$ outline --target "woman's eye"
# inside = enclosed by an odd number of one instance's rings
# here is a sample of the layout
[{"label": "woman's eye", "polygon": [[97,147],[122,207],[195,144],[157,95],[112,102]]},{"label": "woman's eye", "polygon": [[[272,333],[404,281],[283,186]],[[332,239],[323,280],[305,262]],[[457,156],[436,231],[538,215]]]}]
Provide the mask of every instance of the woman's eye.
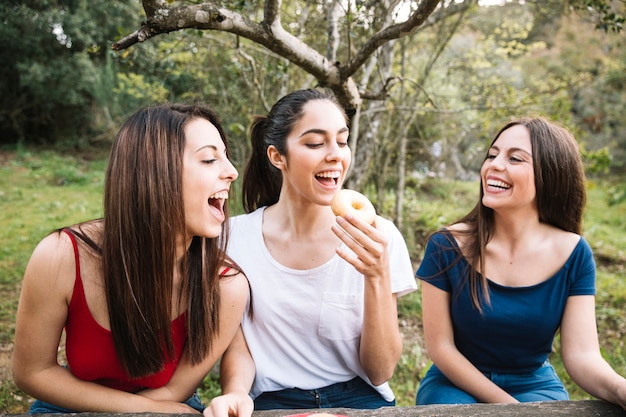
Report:
[{"label": "woman's eye", "polygon": [[207,164],[211,164],[217,161],[217,159],[205,159],[207,160],[202,160],[202,163]]},{"label": "woman's eye", "polygon": [[306,145],[306,146],[313,149],[321,147],[324,144],[320,143],[309,143],[307,144]]},{"label": "woman's eye", "polygon": [[342,147],[346,147],[348,146],[348,142],[340,141],[337,142],[338,146]]},{"label": "woman's eye", "polygon": [[494,158],[498,155],[492,154],[488,154],[485,159],[490,159],[488,160],[494,159],[496,159]]}]

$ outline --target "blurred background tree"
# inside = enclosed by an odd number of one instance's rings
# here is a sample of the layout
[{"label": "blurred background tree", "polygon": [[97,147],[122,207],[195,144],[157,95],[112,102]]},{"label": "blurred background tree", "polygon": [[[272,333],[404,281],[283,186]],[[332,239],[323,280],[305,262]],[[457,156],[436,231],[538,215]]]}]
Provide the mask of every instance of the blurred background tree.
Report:
[{"label": "blurred background tree", "polygon": [[[29,0],[3,2],[0,6],[0,63],[0,144],[49,144],[79,147],[108,144],[122,121],[139,106],[167,101],[208,102],[218,110],[233,141],[235,163],[241,166],[248,155],[247,130],[252,115],[266,112],[275,100],[292,89],[311,87],[330,87],[342,94],[353,85],[352,97],[343,97],[346,107],[358,107],[359,117],[352,122],[354,163],[349,186],[369,192],[380,209],[390,206],[401,229],[407,194],[426,176],[468,179],[475,177],[486,143],[503,122],[517,115],[542,114],[555,119],[573,129],[595,167],[591,175],[626,173],[626,125],[624,119],[626,96],[626,56],[623,31],[624,0],[508,1],[488,6],[476,0],[436,2],[428,17],[370,47],[372,40],[419,14],[432,1],[384,0],[369,2],[328,0],[248,1]],[[150,5],[173,11],[212,10],[217,23],[200,25],[192,18],[179,30],[150,27],[156,14]],[[259,31],[267,17],[275,16],[290,39],[298,39],[297,48],[274,45],[284,40],[271,39],[272,33],[229,29],[225,23],[239,19]],[[142,27],[156,30],[145,43],[134,37]],[[326,66],[316,66],[306,61],[312,56],[328,61]]]}]

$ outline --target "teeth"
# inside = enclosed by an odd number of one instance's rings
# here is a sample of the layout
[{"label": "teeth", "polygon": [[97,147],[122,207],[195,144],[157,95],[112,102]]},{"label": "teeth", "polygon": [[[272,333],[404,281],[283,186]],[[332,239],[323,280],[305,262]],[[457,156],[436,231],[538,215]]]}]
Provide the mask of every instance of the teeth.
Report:
[{"label": "teeth", "polygon": [[340,174],[340,171],[326,171],[328,172],[324,172],[316,174],[316,176],[326,178],[339,178]]},{"label": "teeth", "polygon": [[509,184],[499,180],[487,180],[487,185],[490,186],[501,188],[508,188],[510,187]]},{"label": "teeth", "polygon": [[209,199],[228,199],[228,192],[226,191],[221,191],[210,196]]}]

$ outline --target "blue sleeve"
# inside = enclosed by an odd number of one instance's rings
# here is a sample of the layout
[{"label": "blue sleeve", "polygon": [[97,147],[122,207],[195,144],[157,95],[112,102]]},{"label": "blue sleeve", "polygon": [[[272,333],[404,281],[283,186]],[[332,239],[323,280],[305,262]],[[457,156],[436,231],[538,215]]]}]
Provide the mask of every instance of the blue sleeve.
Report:
[{"label": "blue sleeve", "polygon": [[449,232],[443,230],[433,234],[428,240],[422,261],[416,272],[417,278],[427,282],[446,292],[452,292],[452,286],[449,275],[452,271],[451,268],[454,262],[459,261],[460,253],[455,241]]},{"label": "blue sleeve", "polygon": [[584,238],[581,237],[581,239],[572,257],[571,262],[572,273],[571,276],[572,281],[569,294],[570,296],[581,295],[596,295],[596,267],[591,248]]}]

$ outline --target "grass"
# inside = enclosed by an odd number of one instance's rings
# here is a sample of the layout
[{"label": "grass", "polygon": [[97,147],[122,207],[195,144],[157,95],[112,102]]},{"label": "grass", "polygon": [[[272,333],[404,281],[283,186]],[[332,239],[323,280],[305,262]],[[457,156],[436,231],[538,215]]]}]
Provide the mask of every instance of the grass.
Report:
[{"label": "grass", "polygon": [[0,379],[2,383],[0,390],[0,412],[17,413],[27,410],[28,397],[15,388],[10,377],[8,357],[11,351],[16,311],[22,275],[31,253],[39,240],[54,229],[91,218],[100,217],[105,163],[105,159],[101,154],[94,159],[50,151],[36,151],[0,152],[0,290],[3,295],[0,301],[0,349]]},{"label": "grass", "polygon": [[[101,216],[102,191],[106,159],[104,153],[73,155],[50,150],[23,150],[0,151],[0,290],[2,294],[0,303],[0,413],[18,414],[27,411],[31,399],[15,387],[10,376],[10,357],[14,332],[15,314],[22,276],[31,252],[40,239],[54,229],[85,220]],[[623,279],[626,254],[626,200],[611,206],[607,195],[609,188],[602,183],[590,182],[584,234],[594,249],[598,263],[598,288],[597,307],[598,325],[605,358],[621,375],[626,375],[626,349],[624,345],[626,325],[622,307],[626,301],[626,283]],[[428,233],[467,212],[474,205],[477,192],[477,184],[430,179],[413,183],[405,196],[406,205],[404,234],[416,265],[421,255],[423,242]],[[421,298],[419,290],[399,299],[399,315],[404,341],[404,353],[390,382],[397,396],[397,404],[401,406],[413,405],[417,387],[429,364],[428,356],[421,338]],[[590,398],[572,383],[564,371],[558,353],[554,353],[552,360],[574,399]],[[200,390],[201,397],[206,401],[219,392],[219,378],[213,372],[205,380]],[[392,196],[383,206],[385,211],[392,213]]]}]

